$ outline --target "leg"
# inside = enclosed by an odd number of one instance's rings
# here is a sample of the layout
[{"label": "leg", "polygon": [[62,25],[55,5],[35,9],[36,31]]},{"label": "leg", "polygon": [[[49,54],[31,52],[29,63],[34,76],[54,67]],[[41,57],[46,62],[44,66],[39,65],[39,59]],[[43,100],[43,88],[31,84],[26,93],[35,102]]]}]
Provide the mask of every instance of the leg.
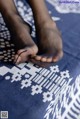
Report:
[{"label": "leg", "polygon": [[51,18],[49,14],[45,3],[44,0],[29,0],[29,3],[32,9],[34,17],[36,29],[36,33],[37,33],[39,39],[38,44],[39,48],[39,52],[42,53],[42,56],[35,56],[35,59],[38,60],[42,61],[43,62],[56,62],[63,56],[62,45],[62,41],[60,33],[56,25],[56,24]]},{"label": "leg", "polygon": [[[11,34],[12,40],[13,38],[13,43],[14,43],[16,47],[16,51],[17,49],[18,51],[15,57],[15,62],[17,59],[17,64],[23,62],[27,61],[30,55],[32,55],[32,56],[36,54],[38,51],[38,49],[36,45],[33,41],[30,35],[30,29],[28,25],[26,24],[25,23],[19,15],[16,8],[14,3],[13,0],[6,0],[6,3],[5,0],[0,0],[0,10],[4,19],[5,22]],[[25,49],[27,51],[23,53],[22,53]],[[22,55],[19,55],[20,54]]]}]

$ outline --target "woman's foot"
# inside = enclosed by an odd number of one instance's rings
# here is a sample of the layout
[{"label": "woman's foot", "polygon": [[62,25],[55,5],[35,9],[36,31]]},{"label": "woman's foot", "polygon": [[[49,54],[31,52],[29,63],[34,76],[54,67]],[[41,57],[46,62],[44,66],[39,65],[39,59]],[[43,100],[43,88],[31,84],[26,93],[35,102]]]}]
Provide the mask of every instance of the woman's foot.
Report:
[{"label": "woman's foot", "polygon": [[40,54],[41,54],[43,55],[35,56],[36,61],[37,60],[43,62],[55,62],[59,61],[59,59],[63,56],[62,45],[62,41],[61,36],[58,29],[57,28],[56,24],[55,23],[51,18],[51,16],[50,16],[48,11],[47,6],[44,0],[39,0],[41,1],[35,0],[29,0],[29,3],[32,9],[35,22],[36,30],[36,32],[38,36],[37,39],[38,37],[38,45]]},{"label": "woman's foot", "polygon": [[18,22],[15,22],[15,27],[12,29],[11,34],[13,41],[13,42],[15,45],[16,50],[16,54],[14,58],[14,63],[17,64],[23,63],[29,60],[30,56],[33,56],[37,54],[38,50],[38,48],[32,39],[30,33],[30,29],[29,25],[25,24],[27,23],[22,22],[22,24],[20,21],[16,21]]},{"label": "woman's foot", "polygon": [[42,62],[55,62],[59,61],[62,57],[63,55],[62,46],[62,42],[61,35],[56,25],[53,21],[49,21],[49,22],[43,24],[37,28],[38,41],[39,51],[41,55],[37,56],[35,56],[35,59]]},{"label": "woman's foot", "polygon": [[[30,29],[28,25],[26,24],[25,23],[21,17],[20,17],[15,5],[14,1],[12,0],[6,0],[7,3],[5,3],[5,0],[0,0],[0,12],[1,12],[5,22],[10,32],[11,36],[12,39],[14,44],[15,44],[15,46],[17,53],[16,53],[14,61],[16,64],[27,61],[30,55],[36,55],[36,54],[38,51],[38,49],[36,45],[33,41],[30,35]],[[25,49],[26,49],[26,52],[22,53]]]}]

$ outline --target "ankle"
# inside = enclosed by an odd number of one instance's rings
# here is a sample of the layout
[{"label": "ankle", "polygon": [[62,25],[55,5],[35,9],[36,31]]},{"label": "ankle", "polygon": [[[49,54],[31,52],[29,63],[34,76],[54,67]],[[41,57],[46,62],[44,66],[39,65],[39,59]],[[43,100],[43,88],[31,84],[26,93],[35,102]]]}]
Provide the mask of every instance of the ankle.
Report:
[{"label": "ankle", "polygon": [[[8,28],[9,28],[11,32],[19,32],[17,31],[22,32],[23,30],[23,33],[26,29],[28,33],[29,32],[30,34],[30,26],[26,23],[24,22],[22,18],[18,15],[13,15],[15,16],[11,16],[9,17],[9,21]],[[13,28],[12,26],[13,24]]]},{"label": "ankle", "polygon": [[40,23],[36,25],[37,29],[40,29],[38,30],[45,28],[56,28],[56,24],[52,19],[48,19],[44,21],[40,21]]}]

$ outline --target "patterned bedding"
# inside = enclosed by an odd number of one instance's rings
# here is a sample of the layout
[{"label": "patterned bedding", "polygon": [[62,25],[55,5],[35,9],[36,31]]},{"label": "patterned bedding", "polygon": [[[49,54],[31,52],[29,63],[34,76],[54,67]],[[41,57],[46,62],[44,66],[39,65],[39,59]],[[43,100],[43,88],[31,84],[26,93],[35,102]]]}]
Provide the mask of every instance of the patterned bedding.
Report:
[{"label": "patterned bedding", "polygon": [[[55,0],[46,0],[46,2],[47,6],[52,17],[56,22],[62,34],[63,42],[64,57],[57,63],[51,63],[51,65],[47,68],[43,68],[29,62],[18,65],[17,66],[10,63],[5,63],[6,61],[10,62],[12,61],[15,54],[14,44],[10,41],[10,35],[8,30],[6,27],[1,15],[0,16],[0,56],[4,56],[4,62],[0,61],[0,108],[1,114],[0,112],[1,119],[3,118],[10,119],[80,119],[80,17],[79,12],[80,14],[80,8],[76,7],[76,3],[74,3],[71,7],[68,3],[68,5],[59,3],[61,1]],[[26,3],[19,0],[15,0],[16,5],[20,14],[25,21],[29,23],[32,27],[32,34],[31,34],[34,40],[35,40],[35,31],[34,22],[31,9],[30,8]],[[77,6],[80,6],[80,3],[77,3]],[[5,111],[8,111],[8,116],[7,114]]]}]

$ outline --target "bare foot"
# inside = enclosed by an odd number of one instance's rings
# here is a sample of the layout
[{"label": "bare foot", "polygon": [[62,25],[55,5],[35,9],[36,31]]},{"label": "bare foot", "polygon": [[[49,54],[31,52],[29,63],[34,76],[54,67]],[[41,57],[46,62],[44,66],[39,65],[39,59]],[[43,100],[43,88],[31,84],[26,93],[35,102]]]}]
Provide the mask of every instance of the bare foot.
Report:
[{"label": "bare foot", "polygon": [[12,37],[13,42],[15,45],[16,51],[17,51],[15,56],[14,61],[16,64],[21,63],[27,61],[30,55],[36,55],[36,54],[38,51],[38,49],[36,45],[33,41],[30,35],[30,27],[25,23],[21,17],[20,17],[15,5],[13,0],[7,0],[7,3],[5,3],[5,0],[0,0],[0,12],[1,12],[5,22],[11,34],[11,39]]},{"label": "bare foot", "polygon": [[30,56],[33,56],[37,54],[38,50],[38,49],[36,45],[32,39],[30,35],[30,28],[27,24],[23,23],[22,23],[18,21],[18,23],[16,23],[15,28],[12,29],[14,30],[10,33],[13,33],[12,36],[13,41],[15,45],[17,51],[15,56],[14,61],[15,64],[19,64],[25,62],[29,60]]},{"label": "bare foot", "polygon": [[62,58],[63,54],[62,47],[62,42],[61,35],[56,25],[53,21],[51,21],[44,24],[42,24],[39,28],[38,26],[37,31],[39,42],[38,40],[39,51],[41,55],[35,56],[35,59],[42,62],[57,62],[58,61]]}]

